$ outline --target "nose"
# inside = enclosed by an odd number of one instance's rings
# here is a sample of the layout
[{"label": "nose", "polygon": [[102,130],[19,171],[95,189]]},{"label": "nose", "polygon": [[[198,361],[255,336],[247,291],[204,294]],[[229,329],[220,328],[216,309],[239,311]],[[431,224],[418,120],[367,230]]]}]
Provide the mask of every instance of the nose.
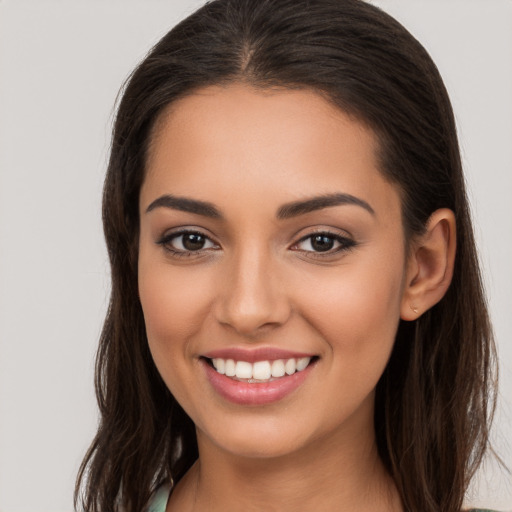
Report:
[{"label": "nose", "polygon": [[216,315],[217,321],[244,336],[254,337],[286,323],[292,310],[286,287],[280,278],[278,265],[266,251],[246,248],[243,252],[225,262],[224,272],[219,273],[219,292],[216,307]]}]

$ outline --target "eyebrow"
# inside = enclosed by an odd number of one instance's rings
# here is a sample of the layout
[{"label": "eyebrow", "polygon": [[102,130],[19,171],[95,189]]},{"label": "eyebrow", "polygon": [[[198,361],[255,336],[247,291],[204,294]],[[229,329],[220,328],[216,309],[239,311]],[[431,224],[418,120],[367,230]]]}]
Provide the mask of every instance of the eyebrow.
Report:
[{"label": "eyebrow", "polygon": [[291,202],[284,205],[279,208],[276,215],[278,219],[287,219],[315,211],[320,209],[342,205],[356,205],[361,207],[368,211],[370,214],[375,215],[374,209],[365,201],[352,195],[343,193],[336,193],[313,197],[308,199]]},{"label": "eyebrow", "polygon": [[[363,208],[373,215],[375,215],[373,208],[365,201],[350,194],[338,193],[334,193],[296,201],[285,204],[278,209],[276,217],[281,220],[288,219],[315,211],[320,209],[342,205],[356,205]],[[216,219],[224,218],[220,212],[212,203],[188,198],[174,196],[166,194],[153,201],[147,208],[146,214],[157,208],[162,207],[178,210],[203,216]]]},{"label": "eyebrow", "polygon": [[170,195],[163,195],[152,202],[146,209],[146,214],[157,208],[162,207],[173,209],[217,219],[221,219],[222,215],[218,209],[211,203],[203,201],[188,198],[178,197]]}]

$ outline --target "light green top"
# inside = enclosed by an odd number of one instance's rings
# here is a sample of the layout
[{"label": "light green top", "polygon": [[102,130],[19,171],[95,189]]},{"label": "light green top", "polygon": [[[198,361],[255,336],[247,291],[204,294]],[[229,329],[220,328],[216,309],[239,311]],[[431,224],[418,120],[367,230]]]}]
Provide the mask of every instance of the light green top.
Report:
[{"label": "light green top", "polygon": [[158,488],[151,500],[146,512],[165,512],[166,506],[170,495],[171,485],[163,485]]},{"label": "light green top", "polygon": [[[151,500],[146,512],[165,512],[166,506],[169,499],[170,491],[170,485],[162,485],[156,492]],[[471,509],[466,512],[495,512],[489,509]]]}]

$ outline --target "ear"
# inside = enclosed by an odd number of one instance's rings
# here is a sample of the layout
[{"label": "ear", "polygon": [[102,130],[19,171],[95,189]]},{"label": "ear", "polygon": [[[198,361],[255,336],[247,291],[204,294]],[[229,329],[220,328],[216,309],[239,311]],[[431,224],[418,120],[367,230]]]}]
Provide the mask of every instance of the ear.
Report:
[{"label": "ear", "polygon": [[401,318],[408,321],[415,320],[422,314],[440,301],[445,294],[451,282],[453,272],[456,248],[456,225],[454,213],[449,209],[444,208],[435,211],[430,217],[426,227],[426,232],[417,239],[413,241],[407,265],[406,278],[401,307]]}]

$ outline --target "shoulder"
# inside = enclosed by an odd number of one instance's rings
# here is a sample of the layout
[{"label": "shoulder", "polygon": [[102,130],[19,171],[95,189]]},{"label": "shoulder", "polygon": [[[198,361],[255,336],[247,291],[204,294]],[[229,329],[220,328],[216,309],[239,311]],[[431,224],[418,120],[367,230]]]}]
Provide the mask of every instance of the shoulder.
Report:
[{"label": "shoulder", "polygon": [[159,487],[155,492],[150,500],[145,512],[165,512],[170,493],[171,485],[166,484]]}]

